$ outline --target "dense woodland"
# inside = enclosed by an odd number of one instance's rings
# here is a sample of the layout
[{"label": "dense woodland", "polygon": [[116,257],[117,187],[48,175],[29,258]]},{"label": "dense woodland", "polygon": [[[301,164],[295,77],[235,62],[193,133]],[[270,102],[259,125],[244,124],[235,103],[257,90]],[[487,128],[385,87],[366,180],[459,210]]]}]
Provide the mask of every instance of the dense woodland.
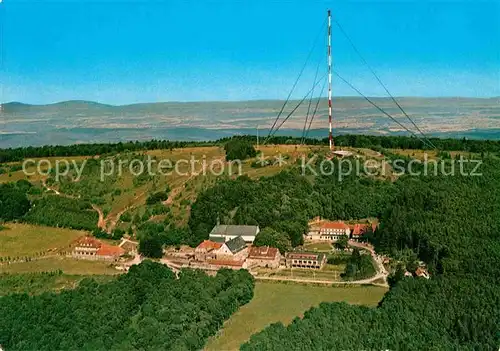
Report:
[{"label": "dense woodland", "polygon": [[[29,157],[74,156],[88,156],[147,150],[181,148],[195,146],[223,145],[232,140],[246,140],[256,144],[256,136],[236,136],[215,141],[180,141],[158,140],[98,144],[50,145],[38,147],[25,147],[0,149],[0,163],[19,161]],[[356,147],[375,148],[424,149],[428,148],[421,140],[414,137],[400,136],[382,136],[356,135],[335,135],[334,140],[335,145]],[[445,138],[430,138],[431,142],[440,150],[451,151],[489,152],[500,153],[500,140],[476,140]],[[301,143],[301,138],[285,136],[273,136],[267,140],[267,144],[297,144]],[[328,138],[320,139],[308,138],[303,142],[308,145],[328,145]]]},{"label": "dense woodland", "polygon": [[392,182],[374,179],[370,177],[358,177],[353,174],[340,181],[336,173],[326,176],[306,177],[301,174],[299,169],[294,169],[255,181],[243,176],[233,180],[227,179],[221,180],[214,186],[198,196],[197,200],[192,206],[189,224],[194,242],[202,242],[219,219],[221,223],[258,225],[262,228],[268,227],[279,233],[284,233],[288,236],[289,244],[294,247],[303,244],[303,235],[307,230],[307,222],[316,216],[333,219],[359,219],[381,216],[395,195]]},{"label": "dense woodland", "polygon": [[27,196],[27,192],[30,186],[27,187],[23,186],[23,182],[21,181],[16,183],[12,183],[0,184],[0,220],[12,220],[20,218],[24,216],[29,210],[31,205],[29,200]]},{"label": "dense woodland", "polygon": [[241,306],[252,300],[254,283],[250,274],[246,271],[221,270],[215,277],[210,277],[201,271],[185,270],[179,274],[179,279],[164,265],[145,260],[140,266],[132,266],[129,273],[107,283],[99,283],[89,278],[80,282],[78,288],[58,293],[46,293],[36,296],[18,294],[0,297],[0,344],[7,350],[195,350],[202,349],[208,337],[215,334],[226,320]]},{"label": "dense woodland", "polygon": [[371,238],[379,252],[387,252],[394,257],[412,255],[428,263],[432,276],[430,280],[419,278],[403,278],[401,273],[391,279],[393,287],[376,309],[333,303],[324,303],[306,313],[303,319],[297,319],[290,325],[286,327],[278,323],[253,336],[249,342],[242,346],[242,350],[269,350],[342,349],[355,350],[364,349],[455,350],[459,349],[478,350],[497,349],[500,342],[500,247],[500,162],[496,159],[485,159],[481,169],[483,176],[441,176],[401,177],[391,188],[392,195],[382,214],[380,228]]}]

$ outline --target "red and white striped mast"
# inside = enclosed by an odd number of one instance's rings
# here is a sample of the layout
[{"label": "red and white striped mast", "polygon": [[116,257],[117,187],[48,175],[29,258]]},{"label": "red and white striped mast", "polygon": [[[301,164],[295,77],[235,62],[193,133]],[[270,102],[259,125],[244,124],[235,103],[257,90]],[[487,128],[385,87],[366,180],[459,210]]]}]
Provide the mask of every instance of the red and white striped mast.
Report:
[{"label": "red and white striped mast", "polygon": [[328,57],[328,100],[329,122],[329,147],[332,151],[334,148],[332,133],[332,68],[331,45],[331,12],[332,11],[328,10],[328,37],[327,41],[328,51],[327,55]]}]

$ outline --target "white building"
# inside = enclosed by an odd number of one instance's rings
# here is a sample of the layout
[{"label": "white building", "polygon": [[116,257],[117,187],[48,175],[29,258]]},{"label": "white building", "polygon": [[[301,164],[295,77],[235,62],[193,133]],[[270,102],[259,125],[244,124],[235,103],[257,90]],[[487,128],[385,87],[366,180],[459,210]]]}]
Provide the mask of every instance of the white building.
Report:
[{"label": "white building", "polygon": [[320,224],[312,224],[306,238],[313,241],[322,241],[335,242],[341,238],[345,237],[349,238],[351,231],[348,225],[341,221],[334,221],[336,222],[327,221]]},{"label": "white building", "polygon": [[212,230],[209,235],[209,240],[217,242],[226,242],[235,238],[241,236],[246,243],[253,243],[255,237],[260,231],[259,226],[243,225],[216,225]]},{"label": "white building", "polygon": [[348,225],[341,221],[337,221],[335,222],[326,222],[321,226],[319,234],[320,240],[325,241],[332,241],[334,242],[338,240],[343,237],[349,238],[350,233],[350,229]]},{"label": "white building", "polygon": [[239,236],[226,242],[218,249],[215,252],[217,260],[227,260],[240,261],[244,261],[248,255],[248,248],[246,243],[242,237]]}]

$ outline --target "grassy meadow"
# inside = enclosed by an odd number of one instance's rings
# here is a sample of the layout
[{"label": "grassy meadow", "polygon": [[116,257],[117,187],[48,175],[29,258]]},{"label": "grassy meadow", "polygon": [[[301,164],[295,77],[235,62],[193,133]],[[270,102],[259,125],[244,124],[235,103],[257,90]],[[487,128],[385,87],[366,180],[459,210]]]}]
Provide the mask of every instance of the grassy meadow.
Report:
[{"label": "grassy meadow", "polygon": [[63,257],[51,257],[49,258],[44,258],[27,262],[16,262],[9,264],[0,265],[0,273],[23,273],[46,272],[62,271],[63,273],[71,275],[110,275],[119,274],[122,272],[115,269],[109,262],[80,260]]},{"label": "grassy meadow", "polygon": [[4,229],[0,231],[0,257],[17,257],[30,256],[41,253],[49,254],[68,247],[72,241],[81,236],[85,235],[88,232],[62,228],[58,228],[35,225],[16,223],[7,223],[3,225]]},{"label": "grassy meadow", "polygon": [[285,324],[289,324],[296,316],[302,316],[306,310],[323,302],[345,302],[355,304],[361,304],[369,306],[376,306],[388,289],[370,286],[342,287],[324,287],[294,284],[272,283],[263,283],[257,282],[255,287],[254,298],[231,317],[224,325],[217,336],[211,338],[205,347],[205,351],[221,351],[238,350],[240,345],[249,339],[251,335],[261,330],[270,324],[280,321]]}]

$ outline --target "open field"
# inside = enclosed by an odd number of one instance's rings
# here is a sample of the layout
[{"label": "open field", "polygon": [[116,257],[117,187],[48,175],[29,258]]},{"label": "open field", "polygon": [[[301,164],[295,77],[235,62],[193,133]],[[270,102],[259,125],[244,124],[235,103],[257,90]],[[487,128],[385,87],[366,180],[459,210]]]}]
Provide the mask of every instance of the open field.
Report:
[{"label": "open field", "polygon": [[[438,152],[434,150],[428,150],[398,149],[389,149],[389,151],[395,154],[407,156],[423,161],[426,159],[429,160],[434,160],[438,158]],[[461,151],[448,151],[448,152],[452,158],[459,156],[466,158],[470,158],[475,155],[478,155],[471,152]]]},{"label": "open field", "polygon": [[324,242],[317,242],[315,243],[308,243],[304,244],[304,249],[306,250],[319,251],[324,252],[328,252],[332,251],[333,247],[334,246],[330,243]]},{"label": "open field", "polygon": [[[25,179],[31,182],[40,181],[47,176],[38,173],[36,164],[41,160],[47,160],[51,163],[51,167],[55,167],[56,161],[66,160],[69,164],[82,162],[84,160],[91,158],[90,156],[69,156],[67,157],[58,157],[36,158],[29,158],[35,162],[27,163],[25,169],[27,174],[25,174],[21,168],[23,163],[24,162],[14,162],[4,164],[10,166],[16,166],[20,169],[12,172],[7,172],[3,174],[0,174],[0,183],[17,181],[18,180]],[[47,163],[40,163],[39,168],[44,174],[48,169],[49,167]]]},{"label": "open field", "polygon": [[231,317],[224,325],[218,336],[211,338],[207,344],[205,351],[237,350],[241,344],[248,340],[251,335],[261,330],[270,324],[281,321],[285,324],[289,323],[298,315],[302,316],[306,310],[323,302],[339,302],[343,301],[354,304],[362,304],[374,307],[381,299],[388,289],[377,287],[323,287],[293,284],[271,283],[264,283],[256,282],[254,298]]},{"label": "open field", "polygon": [[[38,294],[49,291],[59,291],[65,289],[72,289],[76,287],[81,280],[88,276],[82,275],[72,275],[56,273],[36,273],[14,274],[0,274],[0,296],[15,293]],[[115,278],[110,275],[95,275],[91,277],[99,282],[105,282]]]},{"label": "open field", "polygon": [[109,262],[79,260],[63,257],[52,257],[26,262],[18,262],[10,264],[6,264],[0,265],[0,273],[19,273],[42,272],[51,272],[60,270],[67,274],[74,275],[93,275],[116,274],[120,274],[120,272],[111,266]]},{"label": "open field", "polygon": [[87,232],[75,230],[34,225],[17,223],[7,223],[4,230],[0,230],[0,257],[18,257],[35,255],[43,252],[48,254],[69,246],[72,241],[81,236]]}]

